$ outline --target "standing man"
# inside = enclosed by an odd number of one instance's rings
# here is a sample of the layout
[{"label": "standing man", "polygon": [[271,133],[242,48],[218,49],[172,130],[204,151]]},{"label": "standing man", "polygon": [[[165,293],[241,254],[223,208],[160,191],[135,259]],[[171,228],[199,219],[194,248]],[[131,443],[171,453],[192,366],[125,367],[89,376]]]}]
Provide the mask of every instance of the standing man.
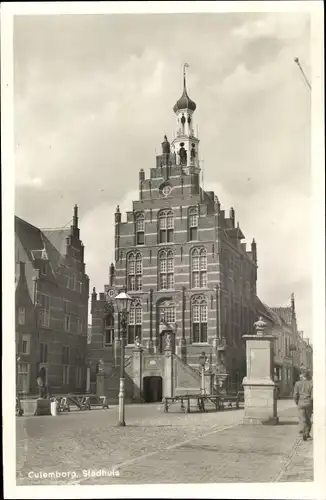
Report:
[{"label": "standing man", "polygon": [[295,383],[293,398],[298,408],[300,429],[304,441],[311,437],[310,432],[312,424],[311,423],[311,417],[313,410],[313,385],[312,380],[309,380],[309,374],[308,370],[304,369],[301,374],[300,380]]}]

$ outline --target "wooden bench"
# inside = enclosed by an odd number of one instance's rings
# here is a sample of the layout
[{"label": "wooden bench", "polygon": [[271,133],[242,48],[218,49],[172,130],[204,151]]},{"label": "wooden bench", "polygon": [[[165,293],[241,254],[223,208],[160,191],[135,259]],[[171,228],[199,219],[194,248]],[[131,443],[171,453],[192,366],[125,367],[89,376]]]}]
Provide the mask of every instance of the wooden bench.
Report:
[{"label": "wooden bench", "polygon": [[182,395],[167,397],[164,398],[164,412],[168,412],[169,408],[176,403],[180,403],[180,409],[186,413],[190,413],[190,401],[194,399],[197,403],[196,405],[200,412],[206,412],[205,406],[205,402],[209,401],[214,404],[217,411],[221,408],[221,399],[219,395],[194,394],[188,394],[186,395]]},{"label": "wooden bench", "polygon": [[[99,396],[92,394],[75,394],[69,393],[68,395],[56,397],[57,402],[58,406],[58,411],[63,412],[65,411],[70,412],[70,406],[74,405],[81,411],[90,410],[94,407],[100,406],[104,409],[108,409],[109,407],[106,395],[98,397]],[[94,403],[94,399],[96,400]]]},{"label": "wooden bench", "polygon": [[224,408],[224,404],[227,403],[227,407],[232,408],[232,405],[234,402],[236,407],[238,410],[240,401],[240,396],[239,392],[236,394],[223,394],[220,396],[221,400],[221,404],[222,408]]}]

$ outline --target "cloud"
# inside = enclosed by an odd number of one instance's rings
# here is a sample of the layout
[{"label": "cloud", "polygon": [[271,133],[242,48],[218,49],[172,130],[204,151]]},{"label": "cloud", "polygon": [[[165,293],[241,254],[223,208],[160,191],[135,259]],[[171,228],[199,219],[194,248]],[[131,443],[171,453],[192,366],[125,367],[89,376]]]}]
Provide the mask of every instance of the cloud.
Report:
[{"label": "cloud", "polygon": [[262,299],[272,306],[287,304],[292,291],[296,294],[299,326],[311,336],[311,272],[306,263],[311,258],[310,237],[310,94],[293,60],[298,55],[308,74],[310,70],[309,14],[293,13],[259,14],[82,16],[20,17],[15,20],[14,40],[15,66],[15,134],[16,214],[37,225],[45,227],[65,225],[72,216],[72,207],[76,202],[80,208],[81,236],[85,244],[86,263],[91,282],[99,291],[108,278],[108,266],[113,257],[113,214],[118,203],[123,211],[132,209],[132,199],[138,199],[138,172],[142,167],[148,177],[165,134],[172,139],[176,123],[172,108],[182,91],[182,64],[188,61],[187,83],[190,95],[198,105],[194,116],[199,131],[200,153],[204,168],[205,189],[214,189],[226,211],[232,205],[249,242],[254,236],[258,245],[259,271],[259,291]]}]

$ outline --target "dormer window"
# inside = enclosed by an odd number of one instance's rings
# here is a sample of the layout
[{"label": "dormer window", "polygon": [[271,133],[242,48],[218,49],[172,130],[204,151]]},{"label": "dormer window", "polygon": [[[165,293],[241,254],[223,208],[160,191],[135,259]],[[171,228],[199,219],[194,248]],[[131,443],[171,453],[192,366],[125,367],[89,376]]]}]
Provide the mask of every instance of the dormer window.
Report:
[{"label": "dormer window", "polygon": [[136,220],[136,244],[139,245],[144,245],[144,225],[145,227],[144,214],[142,213],[140,214],[138,214]]},{"label": "dormer window", "polygon": [[18,324],[20,325],[24,325],[25,323],[25,307],[19,307],[18,312]]}]

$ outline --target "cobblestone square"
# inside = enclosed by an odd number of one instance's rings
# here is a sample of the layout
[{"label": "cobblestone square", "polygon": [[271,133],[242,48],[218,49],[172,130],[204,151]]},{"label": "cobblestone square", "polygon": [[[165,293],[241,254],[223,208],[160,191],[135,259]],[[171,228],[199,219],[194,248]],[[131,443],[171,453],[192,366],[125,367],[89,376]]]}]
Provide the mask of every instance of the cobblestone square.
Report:
[{"label": "cobblestone square", "polygon": [[[242,424],[244,413],[242,409],[216,412],[182,414],[176,410],[165,414],[162,405],[131,405],[126,407],[126,428],[117,427],[118,414],[116,406],[107,410],[98,410],[82,412],[75,411],[55,417],[17,417],[17,485],[79,484],[84,485],[99,484],[200,483],[294,481],[309,481],[313,479],[312,441],[302,443],[298,436],[296,410],[292,401],[280,401],[279,406],[280,426],[250,426]],[[107,471],[119,471],[119,476],[108,475]],[[50,476],[57,472],[57,478]]]}]

